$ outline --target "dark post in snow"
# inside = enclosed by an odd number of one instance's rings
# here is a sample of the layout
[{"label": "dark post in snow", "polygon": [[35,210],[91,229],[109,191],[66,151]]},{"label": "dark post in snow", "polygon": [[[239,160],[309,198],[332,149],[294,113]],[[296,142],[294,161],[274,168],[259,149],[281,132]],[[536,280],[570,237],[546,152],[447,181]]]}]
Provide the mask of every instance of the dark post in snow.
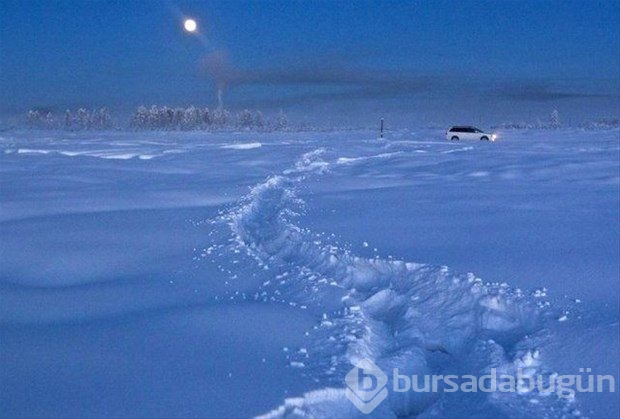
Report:
[{"label": "dark post in snow", "polygon": [[380,120],[380,138],[383,138],[384,124],[384,120],[382,117]]}]

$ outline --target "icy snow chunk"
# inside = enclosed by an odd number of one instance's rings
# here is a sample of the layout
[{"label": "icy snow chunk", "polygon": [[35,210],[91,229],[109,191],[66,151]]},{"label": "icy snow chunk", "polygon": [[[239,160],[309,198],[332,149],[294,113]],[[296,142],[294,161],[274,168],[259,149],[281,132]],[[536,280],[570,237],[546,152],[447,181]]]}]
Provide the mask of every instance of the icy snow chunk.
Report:
[{"label": "icy snow chunk", "polygon": [[399,295],[394,291],[390,289],[384,289],[374,294],[363,303],[364,312],[375,318],[379,318],[386,321],[390,319],[397,320],[398,315],[401,314],[402,308],[405,307],[404,297]]}]

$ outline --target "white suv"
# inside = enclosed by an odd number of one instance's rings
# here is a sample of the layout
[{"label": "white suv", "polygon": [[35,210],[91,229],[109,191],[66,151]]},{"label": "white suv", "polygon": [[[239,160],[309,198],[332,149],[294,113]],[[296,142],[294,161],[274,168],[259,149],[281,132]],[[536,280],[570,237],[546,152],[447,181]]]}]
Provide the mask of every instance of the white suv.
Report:
[{"label": "white suv", "polygon": [[469,126],[455,126],[446,131],[446,139],[454,141],[457,141],[462,139],[467,140],[478,140],[493,141],[497,138],[495,134],[486,133],[483,131],[477,128]]}]

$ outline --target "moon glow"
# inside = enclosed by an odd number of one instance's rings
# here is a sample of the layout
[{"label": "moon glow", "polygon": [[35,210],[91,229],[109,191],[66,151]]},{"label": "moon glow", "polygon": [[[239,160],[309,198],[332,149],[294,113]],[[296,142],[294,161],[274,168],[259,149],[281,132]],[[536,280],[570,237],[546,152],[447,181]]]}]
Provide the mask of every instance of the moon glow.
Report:
[{"label": "moon glow", "polygon": [[186,19],[183,24],[184,28],[187,32],[192,33],[196,31],[197,29],[197,22],[193,19]]}]

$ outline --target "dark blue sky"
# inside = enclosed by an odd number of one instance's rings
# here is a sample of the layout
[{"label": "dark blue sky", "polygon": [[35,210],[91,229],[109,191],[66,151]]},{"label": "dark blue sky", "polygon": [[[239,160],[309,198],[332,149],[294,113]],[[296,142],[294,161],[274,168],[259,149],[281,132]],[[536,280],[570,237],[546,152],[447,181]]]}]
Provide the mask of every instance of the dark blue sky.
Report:
[{"label": "dark blue sky", "polygon": [[[285,110],[301,114],[358,115],[365,112],[373,115],[389,110],[420,116],[424,120],[451,118],[486,119],[491,112],[498,118],[529,119],[555,107],[574,118],[618,115],[620,81],[620,3],[616,1],[157,1],[113,1],[0,0],[0,111],[17,113],[33,106],[57,108],[106,105],[113,109],[128,109],[139,104],[215,105],[214,81],[223,86],[226,106]],[[183,15],[198,19],[201,35],[190,36],[182,31]]]}]

